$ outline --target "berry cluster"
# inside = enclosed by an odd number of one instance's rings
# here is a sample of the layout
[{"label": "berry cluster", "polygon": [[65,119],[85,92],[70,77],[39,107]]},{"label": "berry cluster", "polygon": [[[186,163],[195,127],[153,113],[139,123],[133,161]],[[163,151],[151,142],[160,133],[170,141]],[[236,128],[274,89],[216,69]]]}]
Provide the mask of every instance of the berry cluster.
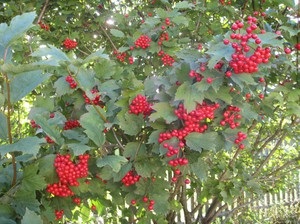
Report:
[{"label": "berry cluster", "polygon": [[92,93],[93,97],[92,99],[89,98],[86,93],[83,93],[83,98],[84,96],[85,102],[86,104],[99,105],[101,103],[99,91],[96,89],[92,89],[90,92]]},{"label": "berry cluster", "polygon": [[168,41],[169,39],[169,34],[167,32],[163,32],[160,36],[158,43],[158,45],[162,45],[163,41]]},{"label": "berry cluster", "polygon": [[128,56],[128,60],[129,64],[133,64],[134,63],[134,59],[131,55],[129,58]]},{"label": "berry cluster", "polygon": [[56,220],[58,220],[62,219],[62,218],[64,214],[64,210],[55,210],[55,214]]},{"label": "berry cluster", "polygon": [[77,84],[73,77],[70,75],[68,75],[68,77],[67,75],[65,79],[67,83],[68,82],[71,89],[75,89],[77,86]]},{"label": "berry cluster", "polygon": [[52,140],[47,134],[45,137],[46,142],[50,144],[55,143],[54,140]]},{"label": "berry cluster", "polygon": [[190,77],[196,80],[196,82],[198,82],[202,81],[203,77],[202,75],[198,73],[194,70],[191,70],[189,73],[189,77]]},{"label": "berry cluster", "polygon": [[134,43],[137,48],[140,48],[145,49],[149,47],[150,47],[151,39],[151,38],[146,35],[141,35]]},{"label": "berry cluster", "polygon": [[76,48],[76,47],[78,43],[76,41],[69,38],[66,38],[63,43],[64,47],[69,50],[72,49]]},{"label": "berry cluster", "polygon": [[70,120],[66,121],[63,128],[64,130],[68,130],[76,128],[81,126],[78,120]]},{"label": "berry cluster", "polygon": [[160,50],[158,54],[159,57],[161,57],[161,61],[163,62],[163,65],[168,66],[172,66],[175,61],[173,57],[161,50]]},{"label": "berry cluster", "polygon": [[221,0],[219,0],[220,4],[225,5],[225,4],[230,5],[231,5],[231,1]]},{"label": "berry cluster", "polygon": [[238,113],[241,111],[240,108],[233,106],[228,106],[224,112],[223,113],[223,120],[220,121],[220,125],[223,126],[224,126],[228,123],[231,129],[235,129],[235,128],[240,126],[240,123],[235,120],[239,120],[243,117]]},{"label": "berry cluster", "polygon": [[243,142],[247,137],[247,135],[246,134],[242,132],[238,132],[235,140],[234,143],[238,145],[239,149],[241,149],[241,150],[245,148],[245,146],[246,145],[242,144],[242,140]]},{"label": "berry cluster", "polygon": [[142,115],[147,116],[151,114],[152,108],[151,109],[152,104],[150,104],[147,100],[145,96],[139,94],[134,98],[129,106],[129,113],[136,114],[136,115],[140,114],[144,114]]},{"label": "berry cluster", "polygon": [[40,126],[36,124],[37,123],[33,120],[30,120],[30,124],[32,128],[40,128]]},{"label": "berry cluster", "polygon": [[[257,46],[252,55],[247,54],[252,48],[248,45],[249,39],[253,39],[256,45],[261,44],[261,39],[259,39],[257,34],[253,33],[257,28],[257,20],[255,17],[249,16],[247,19],[248,26],[245,34],[235,33],[244,27],[244,23],[238,20],[230,28],[235,32],[230,35],[231,40],[236,40],[236,42],[232,42],[231,45],[234,48],[235,52],[232,56],[231,62],[230,60],[229,65],[236,74],[245,73],[254,73],[258,71],[259,64],[264,63],[268,63],[269,59],[271,56],[271,52],[270,48],[262,48],[261,46]],[[227,39],[223,41],[226,46],[231,43]]]},{"label": "berry cluster", "polygon": [[169,165],[174,167],[179,166],[187,165],[189,162],[187,158],[176,158],[174,159],[169,161]]},{"label": "berry cluster", "polygon": [[71,186],[79,186],[78,178],[82,178],[87,177],[88,173],[88,163],[89,155],[87,154],[80,155],[78,156],[79,162],[76,164],[73,163],[69,154],[65,155],[62,155],[58,154],[55,159],[54,162],[54,166],[60,182],[52,184],[48,184],[47,189],[48,192],[56,196],[61,197],[68,197],[74,195],[74,192],[68,187]]},{"label": "berry cluster", "polygon": [[116,56],[117,60],[121,61],[119,62],[124,62],[127,56],[126,52],[123,52],[115,51],[112,53]]},{"label": "berry cluster", "polygon": [[81,199],[77,197],[73,198],[72,200],[75,204],[79,206],[81,203]]},{"label": "berry cluster", "polygon": [[49,25],[44,23],[40,21],[38,24],[39,24],[40,28],[46,31],[49,31],[50,30],[50,26]]},{"label": "berry cluster", "polygon": [[[168,150],[166,154],[167,157],[170,157],[179,153],[179,149],[185,147],[185,138],[189,133],[194,132],[202,133],[208,128],[207,124],[203,121],[207,119],[214,119],[214,114],[216,109],[219,108],[219,104],[208,104],[204,102],[202,104],[198,104],[195,110],[188,113],[182,104],[179,105],[177,110],[175,110],[175,115],[182,121],[183,127],[179,129],[176,129],[162,133],[160,133],[158,141],[160,144],[163,143],[163,147]],[[186,165],[189,161],[185,158],[176,158],[169,161],[169,165],[174,166],[182,165]],[[172,138],[176,138],[178,141],[176,146],[170,144],[166,142],[164,144],[163,142]]]},{"label": "berry cluster", "polygon": [[139,181],[139,180],[141,176],[136,174],[135,174],[132,170],[128,172],[122,179],[123,180],[121,180],[124,185],[128,187],[129,186],[134,184]]},{"label": "berry cluster", "polygon": [[[148,210],[151,211],[155,208],[154,207],[155,201],[154,200],[150,200],[147,196],[144,196],[142,199],[143,202],[148,204],[147,207]],[[138,202],[134,199],[132,199],[131,202],[132,205],[136,205],[137,203]]]}]

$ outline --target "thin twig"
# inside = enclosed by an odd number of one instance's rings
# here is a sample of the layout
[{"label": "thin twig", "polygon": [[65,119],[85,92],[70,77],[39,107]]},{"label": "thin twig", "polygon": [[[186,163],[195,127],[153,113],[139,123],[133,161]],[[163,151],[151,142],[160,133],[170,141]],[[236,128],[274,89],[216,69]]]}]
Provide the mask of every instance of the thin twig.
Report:
[{"label": "thin twig", "polygon": [[42,18],[49,3],[49,0],[46,0],[42,9],[41,13],[40,13],[37,21],[38,25],[40,23]]}]

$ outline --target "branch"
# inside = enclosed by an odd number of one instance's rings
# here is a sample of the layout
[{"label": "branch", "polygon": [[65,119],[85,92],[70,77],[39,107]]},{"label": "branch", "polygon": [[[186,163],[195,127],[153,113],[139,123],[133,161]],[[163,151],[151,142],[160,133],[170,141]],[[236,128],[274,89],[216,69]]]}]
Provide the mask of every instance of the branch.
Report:
[{"label": "branch", "polygon": [[39,24],[40,23],[42,18],[49,3],[49,0],[46,0],[43,7],[41,12],[38,18],[37,23]]},{"label": "branch", "polygon": [[261,170],[265,165],[271,158],[282,142],[286,136],[287,132],[284,132],[273,148],[269,154],[265,159],[260,165],[257,169],[252,175],[252,177],[256,177],[260,172]]},{"label": "branch", "polygon": [[104,27],[99,24],[99,26],[102,31],[108,39],[115,51],[119,51],[118,50],[114,43],[104,28]]},{"label": "branch", "polygon": [[186,186],[183,182],[181,185],[182,194],[180,200],[181,203],[183,207],[185,219],[185,223],[187,224],[191,224],[192,222],[191,215],[188,210],[187,205],[186,190]]}]

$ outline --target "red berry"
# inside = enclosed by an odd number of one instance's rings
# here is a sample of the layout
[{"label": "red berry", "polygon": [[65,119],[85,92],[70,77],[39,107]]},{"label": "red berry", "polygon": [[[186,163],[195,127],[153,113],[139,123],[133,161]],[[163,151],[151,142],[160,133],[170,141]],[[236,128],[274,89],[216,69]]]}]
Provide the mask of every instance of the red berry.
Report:
[{"label": "red berry", "polygon": [[287,47],[287,48],[284,49],[284,52],[287,54],[289,54],[293,51],[291,49]]},{"label": "red berry", "polygon": [[143,202],[146,202],[144,203],[148,202],[149,198],[148,200],[148,197],[144,196],[143,198]]},{"label": "red berry", "polygon": [[300,43],[296,43],[294,47],[295,47],[296,50],[300,51]]},{"label": "red berry", "polygon": [[132,205],[136,205],[136,200],[132,199],[131,202]]},{"label": "red berry", "polygon": [[213,81],[213,78],[209,77],[206,79],[207,84],[208,82],[210,85]]},{"label": "red berry", "polygon": [[231,42],[227,39],[224,39],[223,42],[226,46],[227,45]]}]

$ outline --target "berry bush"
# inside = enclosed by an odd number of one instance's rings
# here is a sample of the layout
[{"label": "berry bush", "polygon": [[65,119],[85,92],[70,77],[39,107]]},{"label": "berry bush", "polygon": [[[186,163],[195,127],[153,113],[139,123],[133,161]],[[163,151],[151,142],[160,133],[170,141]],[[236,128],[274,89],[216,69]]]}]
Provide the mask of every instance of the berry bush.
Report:
[{"label": "berry bush", "polygon": [[[0,223],[87,223],[101,221],[111,223],[213,223],[223,214],[242,213],[247,204],[243,197],[260,197],[263,193],[275,191],[284,187],[287,180],[286,173],[297,169],[299,162],[299,85],[299,6],[292,1],[154,1],[94,1],[47,1],[43,2],[26,0],[18,7],[15,1],[3,4],[1,9],[0,46]],[[233,210],[224,213],[229,207]]]}]

